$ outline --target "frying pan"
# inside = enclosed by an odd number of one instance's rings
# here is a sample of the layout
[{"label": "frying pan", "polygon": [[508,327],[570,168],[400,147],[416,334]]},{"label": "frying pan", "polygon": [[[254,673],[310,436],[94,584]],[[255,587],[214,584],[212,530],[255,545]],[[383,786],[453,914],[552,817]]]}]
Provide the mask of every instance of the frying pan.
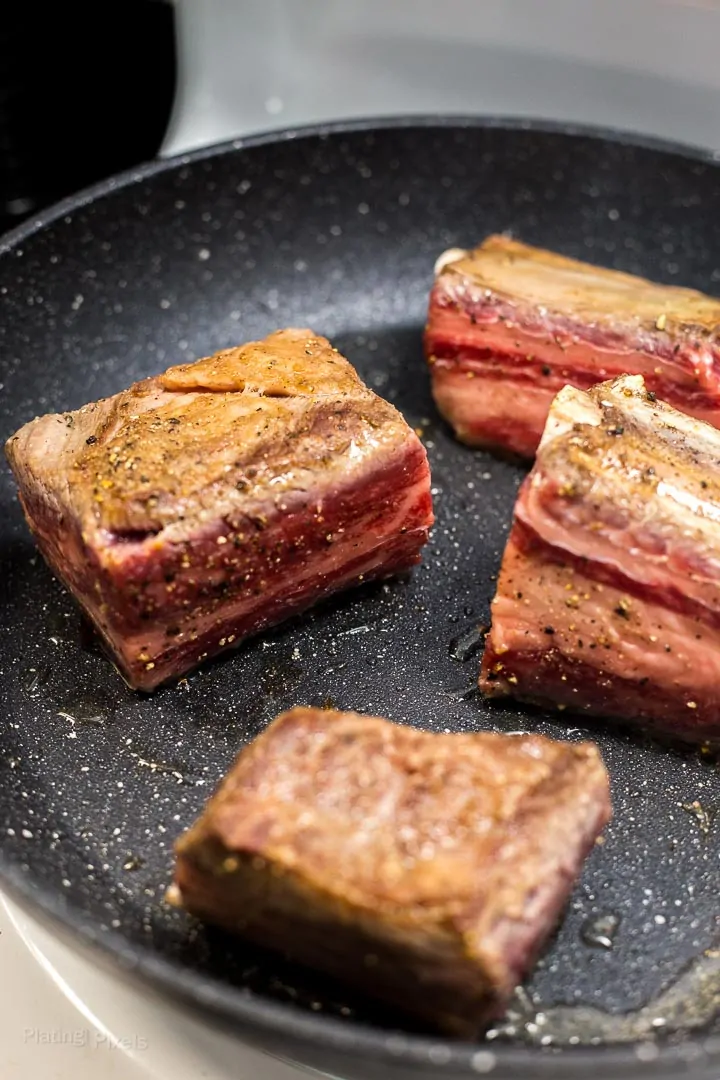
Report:
[{"label": "frying pan", "polygon": [[[5,237],[0,254],[0,437],[38,413],[74,408],[166,367],[287,325],[307,325],[329,336],[372,387],[398,405],[425,440],[431,460],[438,521],[421,567],[408,578],[347,593],[148,697],[128,690],[33,547],[6,467],[0,473],[0,879],[4,887],[144,993],[163,993],[275,1053],[349,1077],[401,1077],[715,1075],[720,1064],[720,1026],[713,1020],[720,987],[717,935],[720,780],[713,760],[698,752],[655,745],[615,725],[483,702],[476,693],[477,658],[466,636],[485,621],[522,468],[457,445],[433,408],[421,353],[421,330],[434,259],[447,246],[472,244],[491,231],[510,230],[524,240],[606,265],[712,291],[720,278],[720,171],[711,156],[671,145],[548,125],[455,119],[414,119],[298,130],[259,137],[148,166],[80,194]],[[476,1045],[445,1041],[401,1024],[396,1016],[283,959],[204,928],[163,904],[175,837],[192,821],[237,752],[279,711],[296,703],[335,704],[435,730],[524,730],[598,742],[612,777],[615,817],[584,871],[561,926],[502,1024]]]}]

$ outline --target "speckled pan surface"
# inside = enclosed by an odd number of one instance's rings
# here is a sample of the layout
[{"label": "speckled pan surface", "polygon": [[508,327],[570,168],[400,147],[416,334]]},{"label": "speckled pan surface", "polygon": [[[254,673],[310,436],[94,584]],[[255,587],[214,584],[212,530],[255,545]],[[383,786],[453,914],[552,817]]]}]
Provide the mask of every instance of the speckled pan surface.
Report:
[{"label": "speckled pan surface", "polygon": [[[131,693],[102,655],[70,600],[37,556],[23,521],[7,466],[0,468],[0,880],[161,988],[212,1011],[262,1043],[309,1062],[360,1076],[371,1058],[399,1077],[423,1068],[445,1075],[614,1075],[717,1072],[720,1042],[710,1006],[720,987],[720,961],[711,953],[717,937],[720,780],[714,763],[693,752],[658,747],[599,723],[486,705],[476,695],[477,654],[451,643],[485,620],[521,470],[455,444],[433,409],[421,353],[421,330],[434,259],[444,247],[476,243],[485,233],[510,229],[522,239],[595,262],[716,293],[720,279],[720,169],[701,155],[545,127],[462,121],[408,121],[260,138],[154,167],[107,185],[14,234],[0,250],[0,439],[37,413],[78,406],[165,367],[288,325],[308,325],[332,338],[373,388],[393,401],[422,433],[432,462],[438,521],[423,564],[410,578],[345,595],[148,698]],[[195,925],[162,904],[175,836],[193,819],[240,747],[281,710],[294,704],[326,702],[437,730],[528,730],[598,741],[612,777],[616,818],[588,863],[560,929],[517,1002],[516,1016],[490,1041],[467,1047],[397,1030],[397,1021],[308,973]]]}]

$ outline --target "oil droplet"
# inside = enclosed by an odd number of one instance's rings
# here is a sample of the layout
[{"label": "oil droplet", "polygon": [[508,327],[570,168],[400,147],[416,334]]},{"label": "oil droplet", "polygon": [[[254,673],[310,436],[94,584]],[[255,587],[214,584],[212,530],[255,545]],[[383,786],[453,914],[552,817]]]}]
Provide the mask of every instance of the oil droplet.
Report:
[{"label": "oil droplet", "polygon": [[123,863],[122,869],[126,871],[134,871],[142,868],[145,864],[144,860],[138,856],[132,855]]},{"label": "oil droplet", "polygon": [[43,687],[47,684],[51,673],[51,668],[45,664],[37,668],[29,668],[27,672],[27,677],[24,684],[24,689],[29,697],[34,698],[41,696]]},{"label": "oil droplet", "polygon": [[459,701],[464,701],[471,700],[479,695],[479,688],[476,682],[474,682],[468,686],[458,688],[448,691],[449,696],[454,700]]},{"label": "oil droplet", "polygon": [[596,1045],[600,1043],[653,1043],[659,1034],[687,1033],[705,1029],[717,1014],[718,995],[720,991],[720,953],[716,944],[689,963],[658,995],[639,1008],[625,1013],[609,1013],[591,1005],[546,1005],[533,1001],[526,1003],[515,996],[504,1020],[493,1028],[493,1038],[508,1039],[519,1035],[524,1041],[537,1045]]},{"label": "oil droplet", "polygon": [[107,722],[114,714],[116,703],[110,695],[99,692],[93,693],[81,692],[72,700],[67,702],[63,708],[63,714],[74,722],[91,726],[99,726]]},{"label": "oil droplet", "polygon": [[452,639],[448,648],[449,656],[453,659],[464,662],[471,658],[482,647],[488,627],[483,624],[474,625]]},{"label": "oil droplet", "polygon": [[708,835],[718,812],[718,807],[706,807],[698,800],[692,801],[694,802],[681,804],[681,808],[694,817],[701,831],[704,835]]},{"label": "oil droplet", "polygon": [[608,950],[612,948],[621,920],[620,916],[611,912],[606,912],[590,918],[583,923],[580,932],[581,940],[589,947]]}]

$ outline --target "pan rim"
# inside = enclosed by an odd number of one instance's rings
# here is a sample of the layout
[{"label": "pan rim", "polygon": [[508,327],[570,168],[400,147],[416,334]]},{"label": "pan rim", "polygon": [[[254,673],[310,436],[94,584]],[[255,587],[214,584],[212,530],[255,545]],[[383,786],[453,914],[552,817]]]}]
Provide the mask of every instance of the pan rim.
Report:
[{"label": "pan rim", "polygon": [[[525,1073],[542,1077],[587,1075],[588,1079],[613,1075],[675,1075],[678,1069],[687,1077],[708,1075],[720,1060],[720,1039],[712,1039],[710,1047],[705,1036],[689,1036],[678,1044],[657,1044],[657,1056],[645,1062],[634,1051],[639,1044],[566,1047],[559,1054],[532,1047],[450,1041],[437,1037],[392,1032],[298,1010],[289,1004],[253,995],[177,964],[146,947],[130,945],[119,931],[101,931],[57,894],[39,888],[0,850],[0,884],[12,899],[67,934],[79,946],[100,953],[109,966],[143,979],[166,998],[202,1012],[210,1021],[242,1032],[263,1031],[359,1060],[474,1076],[481,1072],[476,1059],[478,1052],[493,1054],[492,1075],[509,1080]],[[398,116],[331,121],[264,131],[149,162],[98,182],[58,202],[0,237],[0,257],[9,256],[23,243],[58,220],[108,196],[158,175],[199,162],[278,142],[398,129],[493,129],[540,132],[613,143],[670,154],[716,168],[720,167],[720,151],[608,127],[520,117],[410,114]]]},{"label": "pan rim", "polygon": [[268,129],[246,136],[214,143],[183,153],[149,161],[130,169],[116,173],[52,204],[16,227],[0,234],[0,257],[9,254],[19,244],[64,216],[106,196],[167,171],[234,152],[274,143],[306,138],[397,129],[428,128],[480,128],[543,132],[574,137],[583,137],[672,154],[716,167],[720,162],[720,149],[714,151],[691,143],[684,143],[609,126],[510,116],[454,114],[402,114],[397,116],[371,117],[304,124],[280,129]]}]

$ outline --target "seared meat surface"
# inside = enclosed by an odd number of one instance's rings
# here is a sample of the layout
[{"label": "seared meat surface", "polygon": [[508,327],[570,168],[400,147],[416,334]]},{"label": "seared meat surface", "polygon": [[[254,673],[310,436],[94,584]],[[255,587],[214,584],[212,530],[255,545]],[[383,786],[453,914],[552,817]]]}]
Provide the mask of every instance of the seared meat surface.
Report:
[{"label": "seared meat surface", "polygon": [[350,364],[327,341],[308,330],[290,329],[139,382],[123,392],[70,413],[44,416],[25,425],[5,446],[25,513],[44,557],[89,614],[130,685],[146,690],[341,588],[406,569],[417,563],[433,519],[427,458],[421,443],[396,410],[365,387]]},{"label": "seared meat surface", "polygon": [[178,840],[175,881],[167,897],[193,914],[343,980],[433,1026],[468,1037],[500,1013],[557,920],[585,858],[610,816],[608,778],[595,746],[556,742],[537,736],[430,734],[374,717],[298,707],[276,719],[238,758],[197,822]]},{"label": "seared meat surface", "polygon": [[533,469],[521,488],[492,608],[492,627],[482,664],[481,685],[487,695],[508,695],[593,713],[626,718],[691,741],[717,741],[720,735],[720,432],[659,402],[638,376],[627,376],[583,392],[567,386],[554,401]]},{"label": "seared meat surface", "polygon": [[553,396],[566,384],[584,389],[627,373],[643,375],[648,389],[676,408],[720,427],[720,302],[695,291],[659,285],[631,275],[603,269],[498,236],[491,236],[474,251],[449,251],[439,258],[429,308],[425,342],[436,403],[463,442],[530,457],[537,448]]}]

